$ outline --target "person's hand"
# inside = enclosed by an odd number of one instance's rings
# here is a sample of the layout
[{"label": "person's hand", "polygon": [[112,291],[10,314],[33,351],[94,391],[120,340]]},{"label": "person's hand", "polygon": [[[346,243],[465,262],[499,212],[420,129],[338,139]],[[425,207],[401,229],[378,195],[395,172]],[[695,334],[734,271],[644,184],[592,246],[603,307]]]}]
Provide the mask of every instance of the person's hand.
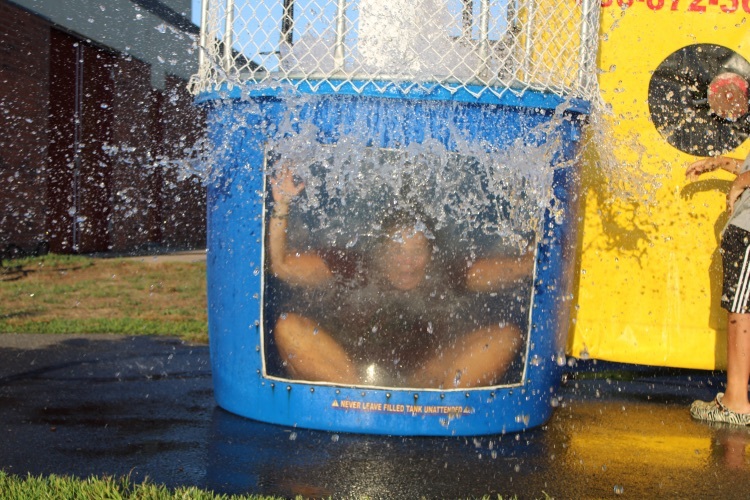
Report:
[{"label": "person's hand", "polygon": [[281,204],[288,204],[305,188],[304,183],[296,183],[288,164],[284,163],[271,180],[271,189],[274,202]]},{"label": "person's hand", "polygon": [[722,157],[707,157],[692,163],[687,167],[686,176],[690,182],[697,180],[699,176],[705,173],[714,171],[721,167],[723,161],[724,161]]}]

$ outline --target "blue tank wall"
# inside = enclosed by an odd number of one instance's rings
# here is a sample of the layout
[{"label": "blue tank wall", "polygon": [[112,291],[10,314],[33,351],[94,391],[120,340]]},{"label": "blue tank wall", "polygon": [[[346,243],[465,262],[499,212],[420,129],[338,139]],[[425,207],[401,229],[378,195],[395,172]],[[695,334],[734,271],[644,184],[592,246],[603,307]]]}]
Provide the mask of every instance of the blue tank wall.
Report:
[{"label": "blue tank wall", "polygon": [[[547,211],[543,220],[544,234],[538,245],[533,302],[524,380],[520,386],[441,391],[342,387],[271,379],[264,376],[261,332],[262,318],[262,266],[263,168],[266,141],[276,133],[287,102],[271,89],[250,94],[210,95],[202,98],[209,110],[209,132],[215,148],[208,192],[208,290],[210,346],[216,402],[233,413],[267,422],[325,430],[402,435],[476,435],[515,431],[543,424],[553,412],[551,400],[559,383],[562,369],[558,360],[565,347],[576,226],[577,174],[574,166],[555,168],[554,177],[555,198],[567,212],[562,221],[555,221]],[[372,147],[397,148],[428,139],[438,139],[448,150],[455,150],[455,139],[444,124],[453,124],[479,143],[503,148],[553,119],[553,109],[561,103],[543,94],[527,93],[524,99],[513,97],[511,102],[486,102],[470,97],[463,102],[454,95],[395,97],[338,94],[318,97],[302,108],[301,122],[312,122],[320,129],[319,142],[334,144],[341,134],[356,133],[353,124],[367,116]],[[568,110],[569,119],[560,121],[546,135],[534,134],[534,141],[556,140],[561,146],[554,164],[575,158],[585,108]]]}]

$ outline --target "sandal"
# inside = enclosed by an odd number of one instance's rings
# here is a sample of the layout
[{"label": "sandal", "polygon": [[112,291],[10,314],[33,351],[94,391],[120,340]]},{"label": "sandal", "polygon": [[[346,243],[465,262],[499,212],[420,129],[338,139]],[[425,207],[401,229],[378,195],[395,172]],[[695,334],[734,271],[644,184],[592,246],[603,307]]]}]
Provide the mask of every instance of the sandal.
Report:
[{"label": "sandal", "polygon": [[724,393],[718,393],[714,401],[706,402],[698,400],[693,402],[690,408],[691,416],[696,419],[711,422],[721,422],[735,425],[750,426],[750,414],[741,413],[737,413],[725,407],[722,403]]}]

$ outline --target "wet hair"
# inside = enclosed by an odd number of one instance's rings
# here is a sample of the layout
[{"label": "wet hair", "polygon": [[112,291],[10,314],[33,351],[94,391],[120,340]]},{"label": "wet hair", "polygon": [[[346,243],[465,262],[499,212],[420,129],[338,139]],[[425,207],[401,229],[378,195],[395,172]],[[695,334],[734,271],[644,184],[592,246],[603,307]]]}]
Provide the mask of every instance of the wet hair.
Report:
[{"label": "wet hair", "polygon": [[380,222],[380,228],[382,237],[391,238],[398,230],[405,229],[412,229],[416,232],[423,232],[429,240],[434,240],[434,229],[435,225],[431,219],[424,214],[424,212],[417,207],[407,207],[403,208],[391,208],[387,209]]}]

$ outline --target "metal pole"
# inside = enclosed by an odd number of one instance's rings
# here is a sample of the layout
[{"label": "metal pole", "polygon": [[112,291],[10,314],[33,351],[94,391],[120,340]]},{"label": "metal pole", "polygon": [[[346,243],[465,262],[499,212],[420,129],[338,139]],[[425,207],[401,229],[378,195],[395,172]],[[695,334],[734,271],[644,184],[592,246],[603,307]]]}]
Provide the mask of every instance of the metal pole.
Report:
[{"label": "metal pole", "polygon": [[591,42],[592,36],[591,29],[599,24],[597,22],[598,16],[598,10],[593,0],[583,0],[582,5],[579,53],[578,86],[580,90],[588,90],[590,78],[593,78],[593,67],[592,63],[595,52],[595,44]]},{"label": "metal pole", "polygon": [[[531,61],[531,56],[534,47],[533,40],[533,26],[536,8],[535,7],[535,0],[528,0],[525,33],[524,55],[522,71],[524,76],[524,81],[528,78],[530,70],[529,68]],[[525,83],[530,83],[526,81]]]},{"label": "metal pole", "polygon": [[338,0],[336,16],[336,38],[334,52],[334,63],[336,70],[342,71],[344,67],[345,48],[344,45],[345,40],[346,20],[346,0]]},{"label": "metal pole", "polygon": [[480,43],[480,49],[481,69],[480,73],[483,78],[487,78],[489,69],[489,55],[490,51],[489,42],[489,29],[490,7],[490,0],[482,0],[480,7],[479,33]]},{"label": "metal pole", "polygon": [[507,23],[507,32],[506,36],[510,38],[509,46],[515,46],[521,30],[521,24],[519,16],[519,12],[521,11],[521,0],[510,0],[507,5],[506,17]]},{"label": "metal pole", "polygon": [[463,0],[462,19],[462,34],[465,39],[470,40],[471,36],[473,11],[473,0]]},{"label": "metal pole", "polygon": [[519,4],[520,0],[509,0],[507,4],[506,17],[507,26],[504,36],[504,46],[510,49],[515,53],[510,56],[510,59],[514,67],[510,70],[510,74],[514,75],[518,75],[518,67],[519,63],[518,58],[514,56],[518,49],[519,33],[520,29],[519,14],[520,7]]},{"label": "metal pole", "polygon": [[510,0],[507,5],[506,16],[507,21],[508,25],[507,30],[515,35],[518,28],[518,10],[519,12],[518,0]]},{"label": "metal pole", "polygon": [[227,0],[226,3],[225,31],[223,40],[224,50],[223,59],[225,72],[229,74],[234,64],[234,60],[232,51],[233,39],[234,9],[234,0]]},{"label": "metal pole", "polygon": [[74,128],[73,175],[72,188],[73,192],[72,237],[72,250],[77,253],[80,248],[80,217],[81,203],[80,180],[82,164],[82,111],[84,95],[84,48],[83,44],[79,42],[76,47],[75,84],[74,107]]},{"label": "metal pole", "polygon": [[291,47],[293,40],[294,16],[294,6],[295,0],[284,0],[283,5],[283,13],[281,29],[281,39],[282,43],[285,43]]},{"label": "metal pole", "polygon": [[208,24],[208,4],[209,0],[202,0],[201,3],[200,29],[199,54],[199,73],[203,72],[205,67],[206,61],[207,38]]}]

